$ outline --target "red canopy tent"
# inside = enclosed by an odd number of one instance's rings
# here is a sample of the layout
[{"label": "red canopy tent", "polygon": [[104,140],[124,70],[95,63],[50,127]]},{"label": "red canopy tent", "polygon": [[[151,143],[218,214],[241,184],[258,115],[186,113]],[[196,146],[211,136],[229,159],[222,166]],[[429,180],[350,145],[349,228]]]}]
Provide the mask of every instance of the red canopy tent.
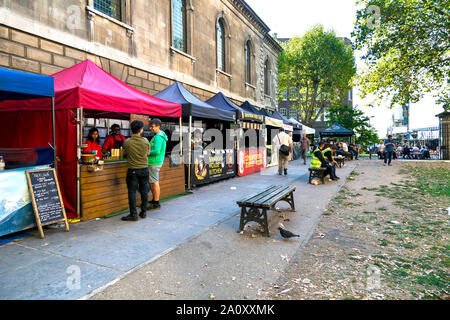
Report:
[{"label": "red canopy tent", "polygon": [[[159,99],[144,93],[130,86],[109,74],[88,59],[78,64],[54,74],[55,99],[56,145],[58,164],[58,174],[66,212],[69,218],[77,217],[76,205],[77,124],[74,109],[80,108],[101,111],[150,115],[157,117],[181,117],[181,105]],[[47,99],[32,99],[15,101],[0,101],[0,148],[15,148],[48,147],[48,143],[52,141],[52,126],[51,105]]]}]

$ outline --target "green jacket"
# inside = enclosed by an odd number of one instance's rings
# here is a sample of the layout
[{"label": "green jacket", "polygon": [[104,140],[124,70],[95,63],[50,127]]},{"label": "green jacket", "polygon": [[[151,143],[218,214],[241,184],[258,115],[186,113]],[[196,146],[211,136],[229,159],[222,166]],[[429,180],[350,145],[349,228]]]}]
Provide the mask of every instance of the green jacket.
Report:
[{"label": "green jacket", "polygon": [[161,131],[156,134],[152,139],[150,143],[150,153],[148,159],[148,164],[149,166],[154,165],[162,165],[164,161],[165,154],[166,148],[166,143],[168,140],[168,138],[164,131],[161,130]]}]

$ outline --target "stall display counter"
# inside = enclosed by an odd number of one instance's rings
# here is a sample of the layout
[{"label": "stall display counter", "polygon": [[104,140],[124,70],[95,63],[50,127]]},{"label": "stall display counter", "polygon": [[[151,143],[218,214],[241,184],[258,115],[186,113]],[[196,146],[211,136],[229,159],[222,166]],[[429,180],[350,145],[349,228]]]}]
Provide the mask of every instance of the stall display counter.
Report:
[{"label": "stall display counter", "polygon": [[[128,170],[126,161],[105,161],[102,170],[94,171],[88,171],[88,165],[81,165],[80,183],[81,195],[81,216],[82,220],[89,220],[128,209],[128,194],[126,182],[126,175]],[[185,192],[185,178],[184,165],[174,166],[171,167],[169,158],[166,157],[160,172],[160,186],[161,190],[160,199],[180,194]],[[138,206],[140,204],[140,197],[138,194],[137,199]],[[152,195],[149,191],[149,200],[152,200]]]}]

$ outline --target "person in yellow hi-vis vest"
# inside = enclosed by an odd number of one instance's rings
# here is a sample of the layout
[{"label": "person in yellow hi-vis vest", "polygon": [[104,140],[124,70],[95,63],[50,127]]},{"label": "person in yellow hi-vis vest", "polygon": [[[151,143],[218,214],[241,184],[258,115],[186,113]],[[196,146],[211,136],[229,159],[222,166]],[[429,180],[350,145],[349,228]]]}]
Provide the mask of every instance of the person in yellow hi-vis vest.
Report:
[{"label": "person in yellow hi-vis vest", "polygon": [[341,179],[336,175],[336,168],[337,164],[335,160],[334,161],[333,152],[335,152],[337,150],[337,146],[333,145],[333,147],[331,144],[327,143],[326,145],[325,143],[325,148],[322,152],[323,155],[326,160],[328,160],[328,163],[331,167],[331,176],[337,179]]},{"label": "person in yellow hi-vis vest", "polygon": [[321,167],[326,168],[325,173],[324,171],[324,176],[329,175],[331,180],[338,180],[333,171],[333,163],[329,163],[325,158],[323,154],[325,149],[325,142],[321,141],[320,143],[319,141],[319,147],[314,150],[312,154],[311,165],[309,165],[313,168],[319,168]]}]

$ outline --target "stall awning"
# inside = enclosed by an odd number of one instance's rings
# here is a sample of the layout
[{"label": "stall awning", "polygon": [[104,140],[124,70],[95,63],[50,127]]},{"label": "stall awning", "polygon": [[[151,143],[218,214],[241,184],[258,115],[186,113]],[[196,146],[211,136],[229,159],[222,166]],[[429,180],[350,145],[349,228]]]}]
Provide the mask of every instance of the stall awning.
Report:
[{"label": "stall awning", "polygon": [[54,78],[50,76],[39,75],[1,68],[0,69],[0,101],[7,100],[22,100],[39,98],[44,97],[52,97],[55,95],[54,90]]},{"label": "stall awning", "polygon": [[154,96],[168,101],[170,101],[178,103],[182,105],[182,112],[183,116],[191,116],[201,118],[215,119],[220,120],[232,122],[234,121],[236,117],[235,112],[223,110],[215,107],[207,103],[202,101],[195,96],[190,92],[182,85],[178,82],[176,82],[164,90]]},{"label": "stall awning", "polygon": [[[181,104],[170,102],[159,99],[138,90],[109,74],[90,60],[86,60],[80,63],[52,75],[54,79],[56,107],[56,110],[71,109],[82,107],[86,109],[124,113],[130,113],[166,117],[181,117]],[[48,111],[52,107],[46,99],[34,99],[23,101],[4,101],[0,103],[0,111]]]},{"label": "stall awning", "polygon": [[354,132],[351,130],[347,129],[343,127],[337,123],[335,123],[330,127],[325,130],[321,131],[320,132],[320,136],[335,137],[341,137],[350,136],[354,135]]},{"label": "stall awning", "polygon": [[267,109],[263,108],[259,110],[261,114],[263,114],[265,118],[265,124],[270,126],[282,128],[283,126],[283,121],[274,117],[273,116]]},{"label": "stall awning", "polygon": [[289,118],[288,120],[294,127],[295,128],[301,130],[302,128],[302,124],[293,118]]},{"label": "stall awning", "polygon": [[205,102],[217,108],[228,111],[236,112],[237,114],[237,118],[241,120],[245,120],[254,119],[253,114],[248,112],[235,104],[228,99],[221,91],[214,96]]},{"label": "stall awning", "polygon": [[[283,128],[288,131],[292,131],[294,130],[294,125],[292,122],[282,115],[277,111],[275,110],[272,115],[275,118],[283,121]],[[297,128],[298,130],[298,126],[295,126]]]},{"label": "stall awning", "polygon": [[316,130],[307,126],[306,126],[302,124],[302,133],[306,133],[307,135],[314,134],[315,134]]},{"label": "stall awning", "polygon": [[[249,119],[242,119],[244,120],[248,120],[260,123],[264,123],[264,115],[261,114],[259,110],[258,110],[247,101],[246,101],[239,107],[245,110],[248,113]],[[251,120],[250,118],[251,115]]]}]

